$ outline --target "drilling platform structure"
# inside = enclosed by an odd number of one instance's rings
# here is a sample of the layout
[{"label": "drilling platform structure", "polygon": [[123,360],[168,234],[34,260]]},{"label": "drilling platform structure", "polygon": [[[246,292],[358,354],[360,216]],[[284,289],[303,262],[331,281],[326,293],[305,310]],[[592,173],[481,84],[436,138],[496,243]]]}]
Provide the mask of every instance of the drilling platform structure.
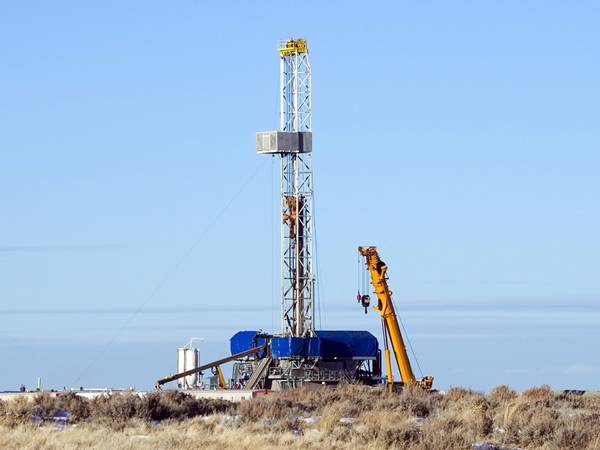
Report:
[{"label": "drilling platform structure", "polygon": [[289,39],[279,44],[279,130],[258,132],[256,136],[256,152],[280,158],[280,210],[281,214],[280,275],[280,328],[278,333],[272,334],[254,331],[240,331],[230,339],[231,356],[242,355],[234,362],[231,387],[249,389],[286,389],[309,383],[328,384],[359,380],[371,385],[379,382],[381,377],[381,355],[376,337],[366,331],[315,330],[315,277],[313,269],[314,241],[312,146],[312,104],[311,67],[306,39]]},{"label": "drilling platform structure", "polygon": [[[267,389],[277,390],[292,388],[308,384],[334,384],[342,382],[361,382],[367,384],[381,383],[381,354],[376,336],[367,331],[347,330],[315,330],[315,278],[313,270],[314,252],[313,180],[312,163],[312,123],[311,68],[306,39],[290,39],[279,44],[279,130],[258,132],[256,136],[256,152],[280,159],[280,222],[281,238],[280,261],[280,329],[271,333],[248,330],[239,331],[230,338],[230,356],[190,368],[185,367],[176,373],[157,380],[156,387],[211,369],[217,375],[219,388],[254,390]],[[220,366],[233,361],[232,376],[227,383],[223,377]]]},{"label": "drilling platform structure", "polygon": [[305,39],[297,39],[280,44],[280,54],[279,131],[257,133],[257,153],[279,155],[280,159],[281,245],[280,277],[281,295],[281,334],[300,337],[314,335],[314,319],[315,315],[313,261],[313,224],[312,205],[313,201],[312,174],[312,144],[311,71],[307,45]]}]

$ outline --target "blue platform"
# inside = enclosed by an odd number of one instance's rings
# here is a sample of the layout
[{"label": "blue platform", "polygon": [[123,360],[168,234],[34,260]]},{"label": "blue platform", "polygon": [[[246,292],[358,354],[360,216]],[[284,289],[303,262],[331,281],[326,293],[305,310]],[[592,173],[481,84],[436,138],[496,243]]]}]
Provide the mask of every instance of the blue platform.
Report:
[{"label": "blue platform", "polygon": [[[331,331],[321,330],[315,332],[315,336],[306,338],[292,337],[271,337],[271,357],[278,359],[290,359],[306,357],[311,357],[330,360],[335,359],[376,359],[378,350],[378,342],[375,336],[367,331],[353,331],[339,330]],[[242,352],[265,342],[265,337],[256,337],[257,331],[240,331],[230,338],[231,353],[234,354]],[[265,353],[259,354],[259,358],[263,357]]]},{"label": "blue platform", "polygon": [[[256,337],[258,333],[257,331],[240,331],[230,338],[230,349],[232,355],[243,352],[257,346],[262,345],[266,342],[264,337]],[[263,358],[265,355],[265,351],[262,351],[258,353],[258,358]]]}]

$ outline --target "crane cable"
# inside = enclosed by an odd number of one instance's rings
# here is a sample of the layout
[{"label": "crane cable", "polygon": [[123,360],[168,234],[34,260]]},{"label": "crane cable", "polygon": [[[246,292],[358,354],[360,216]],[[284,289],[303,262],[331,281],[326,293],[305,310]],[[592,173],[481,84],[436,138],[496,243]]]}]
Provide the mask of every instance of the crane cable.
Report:
[{"label": "crane cable", "polygon": [[[316,211],[316,205],[314,193],[312,197],[312,202],[313,216],[312,218],[314,234],[314,250],[315,256],[314,261],[316,272],[316,278],[313,283],[316,284],[316,293],[312,293],[317,295],[315,299],[318,309],[318,318],[319,328],[323,329],[322,326],[322,321],[325,322],[325,328],[326,326],[326,317],[322,314],[321,307],[325,310],[325,305],[321,303],[323,303],[321,295],[321,282],[322,280],[320,275],[319,264],[318,245],[316,219],[317,216]],[[313,327],[315,324],[314,317],[313,319]],[[314,191],[314,180],[313,182],[313,193]]]},{"label": "crane cable", "polygon": [[360,261],[361,256],[359,253],[357,256],[357,294],[360,294],[361,288],[361,259]]},{"label": "crane cable", "polygon": [[412,354],[415,361],[420,374],[420,377],[423,378],[423,373],[420,366],[418,359],[414,351],[407,331],[400,316],[397,315],[398,321],[399,321],[402,328]]},{"label": "crane cable", "polygon": [[315,282],[316,286],[316,298],[318,309],[318,318],[319,328],[323,329],[322,328],[322,319],[324,319],[322,312],[322,304],[321,289],[320,287],[321,283],[321,279],[319,271],[319,264],[317,240],[317,229],[315,223],[314,206],[313,202],[313,218],[314,240],[315,258],[316,278]]}]

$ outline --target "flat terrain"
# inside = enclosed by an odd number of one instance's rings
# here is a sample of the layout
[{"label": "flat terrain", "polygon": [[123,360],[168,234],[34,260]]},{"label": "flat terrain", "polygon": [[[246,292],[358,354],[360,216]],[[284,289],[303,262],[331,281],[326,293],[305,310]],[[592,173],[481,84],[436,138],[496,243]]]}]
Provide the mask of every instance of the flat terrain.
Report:
[{"label": "flat terrain", "polygon": [[414,388],[389,394],[378,388],[347,385],[337,388],[303,389],[272,394],[235,404],[217,400],[201,400],[176,392],[153,393],[142,397],[131,394],[121,394],[89,400],[69,394],[52,397],[44,393],[29,401],[24,398],[0,403],[0,449],[88,449],[158,449],[237,448],[241,449],[310,448],[368,449],[391,448],[432,449],[487,449],[532,448],[555,449],[600,449],[600,397],[553,393],[548,387],[533,388],[518,394],[505,386],[497,387],[486,395],[455,387],[444,393],[426,393]]}]

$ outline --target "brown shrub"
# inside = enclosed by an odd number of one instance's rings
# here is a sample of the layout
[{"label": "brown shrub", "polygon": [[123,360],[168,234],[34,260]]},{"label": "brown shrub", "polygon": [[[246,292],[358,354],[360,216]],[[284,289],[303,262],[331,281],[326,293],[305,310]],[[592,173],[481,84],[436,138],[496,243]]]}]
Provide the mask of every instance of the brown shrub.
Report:
[{"label": "brown shrub", "polygon": [[549,386],[547,385],[541,385],[543,386],[533,387],[523,391],[521,394],[522,397],[526,399],[539,400],[545,400],[554,399],[554,395]]},{"label": "brown shrub", "polygon": [[160,421],[169,419],[178,420],[189,419],[194,417],[226,412],[234,409],[230,402],[221,400],[201,399],[196,399],[184,393],[176,391],[151,392],[142,397],[132,393],[118,394],[97,397],[91,402],[90,413],[91,417],[106,422],[120,423],[135,418],[147,421]]},{"label": "brown shrub", "polygon": [[73,392],[63,393],[58,394],[55,400],[56,409],[66,409],[71,415],[71,422],[77,422],[85,420],[89,418],[91,413],[89,400],[78,395]]},{"label": "brown shrub", "polygon": [[[390,411],[386,410],[374,409],[376,410],[365,412],[359,416],[357,421],[350,426],[341,426],[338,424],[339,420],[331,422],[335,427],[334,432],[345,433],[347,437],[353,444],[353,448],[407,448],[418,445],[421,439],[422,432],[420,426],[408,412],[399,409]],[[322,430],[331,433],[330,429],[322,428]]]},{"label": "brown shrub", "polygon": [[198,416],[204,416],[217,413],[221,413],[229,411],[233,409],[233,405],[229,402],[221,400],[205,399],[197,399],[184,393],[176,391],[166,391],[162,392],[154,392],[144,396],[138,408],[138,412],[137,416],[146,420],[156,420],[175,419],[179,420],[192,418]]},{"label": "brown shrub", "polygon": [[[236,404],[223,401],[196,399],[186,394],[173,391],[156,392],[140,397],[132,393],[108,395],[89,400],[73,394],[41,395],[28,402],[24,397],[0,405],[0,430],[31,430],[20,434],[37,433],[39,441],[28,448],[43,448],[45,438],[30,425],[33,411],[51,415],[57,408],[70,410],[73,420],[85,422],[78,429],[100,436],[114,436],[122,441],[121,448],[134,448],[128,435],[146,434],[150,448],[315,448],[358,448],[457,449],[470,448],[474,442],[490,442],[522,448],[568,449],[600,448],[600,397],[586,396],[556,396],[545,386],[528,390],[516,397],[508,387],[499,386],[486,396],[468,389],[452,388],[447,394],[429,393],[409,387],[398,393],[386,393],[383,388],[341,384],[338,388],[308,389],[278,392]],[[78,448],[94,446],[87,440],[70,446],[57,444],[52,448]],[[0,448],[19,448],[28,446],[4,445],[0,431]],[[317,423],[301,420],[307,416],[321,416]],[[340,417],[354,417],[356,421],[340,423]],[[154,421],[165,421],[160,427],[152,426]],[[160,441],[149,441],[159,434],[163,436]],[[213,417],[197,419],[190,418],[214,414]],[[216,415],[229,412],[232,416]],[[107,428],[118,432],[106,433]]]},{"label": "brown shrub", "polygon": [[262,396],[251,401],[241,402],[236,405],[236,412],[242,416],[245,421],[257,421],[262,419],[275,420],[282,420],[293,414],[297,414],[304,409],[301,405],[289,400],[280,398],[277,396]]},{"label": "brown shrub", "polygon": [[373,405],[380,397],[381,390],[358,384],[343,383],[333,387],[328,386],[304,387],[296,389],[283,391],[276,394],[280,398],[291,401],[296,407],[307,413],[317,413],[332,404],[344,401],[351,401],[359,411],[371,409]]},{"label": "brown shrub", "polygon": [[470,423],[470,427],[473,434],[477,436],[485,437],[492,433],[494,426],[493,420],[490,416],[486,414],[487,415],[480,415],[473,419]]},{"label": "brown shrub", "polygon": [[556,419],[549,414],[543,414],[541,415],[534,415],[525,423],[521,424],[520,430],[519,443],[528,446],[539,447],[546,443],[551,441],[553,436],[554,430],[557,423]]},{"label": "brown shrub", "polygon": [[31,406],[31,414],[44,418],[53,416],[57,408],[56,400],[54,396],[47,392],[42,392],[33,397],[33,402]]},{"label": "brown shrub", "polygon": [[138,395],[131,393],[124,394],[118,394],[104,395],[96,397],[91,401],[91,410],[90,415],[92,419],[104,423],[119,425],[136,417],[142,401]]},{"label": "brown shrub", "polygon": [[490,400],[500,403],[507,402],[516,398],[518,394],[507,385],[500,385],[492,389],[489,395]]},{"label": "brown shrub", "polygon": [[361,412],[353,409],[351,402],[347,400],[346,401],[334,403],[324,408],[320,412],[319,429],[326,432],[330,432],[339,427],[344,427],[340,423],[340,419],[343,417],[356,417]]},{"label": "brown shrub", "polygon": [[416,386],[407,386],[402,391],[399,398],[400,407],[404,410],[417,417],[422,418],[429,416],[430,412],[430,401],[429,394]]},{"label": "brown shrub", "polygon": [[464,421],[455,418],[451,418],[449,419],[441,420],[440,427],[445,433],[451,433],[457,430],[458,430],[462,429],[465,425]]},{"label": "brown shrub", "polygon": [[485,437],[493,431],[493,420],[491,416],[491,404],[484,396],[474,395],[464,399],[454,409],[450,408],[449,411],[454,411],[462,417],[465,429],[469,431],[472,436],[477,437]]},{"label": "brown shrub", "polygon": [[235,410],[233,404],[227,401],[219,400],[196,399],[184,393],[172,391],[151,393],[142,397],[133,393],[102,395],[89,400],[74,393],[61,393],[55,396],[45,392],[36,395],[30,403],[25,397],[20,397],[0,405],[0,420],[6,424],[13,426],[22,423],[29,423],[34,415],[43,418],[52,417],[57,411],[63,409],[68,411],[71,415],[71,422],[78,422],[90,419],[101,423],[114,425],[120,428],[128,421],[136,419],[141,419],[145,421],[159,421],[169,419],[180,420]]},{"label": "brown shrub", "polygon": [[378,434],[376,442],[381,445],[381,448],[406,448],[416,444],[421,440],[421,431],[417,426],[404,424],[396,427],[388,427],[384,429]]},{"label": "brown shrub", "polygon": [[557,428],[554,434],[554,442],[557,448],[568,450],[576,450],[588,448],[598,448],[596,444],[590,445],[594,436],[598,439],[598,429],[594,430],[593,427],[583,426],[580,423],[579,426],[568,426],[568,425]]},{"label": "brown shrub", "polygon": [[27,398],[23,397],[18,397],[7,402],[5,408],[5,414],[2,421],[7,425],[13,427],[17,425],[27,423],[31,421],[31,404]]},{"label": "brown shrub", "polygon": [[242,416],[246,422],[263,419],[274,420],[281,420],[293,416],[297,417],[310,416],[327,416],[331,417],[335,414],[339,417],[357,417],[360,413],[373,409],[376,403],[381,399],[379,390],[360,385],[342,384],[336,387],[320,387],[312,388],[304,387],[292,390],[287,390],[256,398],[250,402],[241,402],[236,405],[236,412]]},{"label": "brown shrub", "polygon": [[467,399],[475,395],[480,395],[480,394],[470,389],[466,389],[461,387],[450,387],[446,393],[447,397],[450,401],[455,402]]}]

